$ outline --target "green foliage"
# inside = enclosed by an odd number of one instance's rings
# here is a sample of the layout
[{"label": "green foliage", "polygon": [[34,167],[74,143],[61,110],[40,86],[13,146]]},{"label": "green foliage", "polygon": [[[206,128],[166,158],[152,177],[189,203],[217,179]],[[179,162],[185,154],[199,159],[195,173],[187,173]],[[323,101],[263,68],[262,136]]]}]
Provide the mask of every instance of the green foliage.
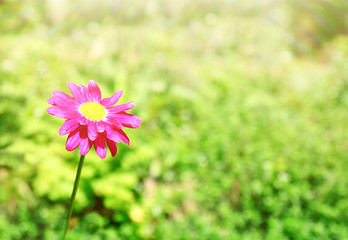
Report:
[{"label": "green foliage", "polygon": [[[118,143],[118,152],[115,158],[99,159],[93,148],[86,157],[72,218],[69,239],[230,239],[301,240],[324,239],[348,239],[348,179],[346,175],[348,152],[347,138],[348,130],[348,40],[342,29],[347,29],[342,12],[346,4],[324,1],[309,1],[305,7],[297,1],[291,4],[280,1],[278,5],[267,1],[242,1],[232,4],[225,1],[134,1],[134,5],[84,2],[86,7],[79,7],[80,1],[47,1],[40,6],[34,1],[5,1],[0,4],[0,29],[3,33],[0,43],[0,186],[0,240],[52,240],[59,239],[78,163],[78,151],[68,152],[64,149],[65,137],[58,136],[58,129],[64,121],[48,115],[46,101],[54,90],[69,92],[66,83],[70,81],[85,84],[92,78],[100,85],[103,96],[107,97],[120,89],[124,90],[123,103],[134,99],[136,108],[131,112],[143,118],[142,127],[137,130],[126,129],[131,141],[130,147]],[[313,19],[323,20],[330,29],[319,27]],[[312,34],[303,36],[303,28]],[[329,11],[323,11],[328,4]]]},{"label": "green foliage", "polygon": [[116,211],[121,208],[126,208],[126,205],[134,202],[134,197],[131,191],[132,187],[138,182],[135,175],[131,173],[118,173],[116,172],[97,180],[92,183],[92,187],[97,196],[101,196],[104,197],[104,203],[106,208],[112,209]]}]

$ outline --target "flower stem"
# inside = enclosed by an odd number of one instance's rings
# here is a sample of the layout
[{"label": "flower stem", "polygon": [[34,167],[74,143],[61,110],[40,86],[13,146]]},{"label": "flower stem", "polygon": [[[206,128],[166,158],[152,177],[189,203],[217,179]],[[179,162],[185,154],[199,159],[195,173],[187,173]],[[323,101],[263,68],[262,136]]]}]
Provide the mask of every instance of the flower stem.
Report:
[{"label": "flower stem", "polygon": [[78,167],[74,184],[74,186],[70,200],[69,205],[67,216],[65,221],[65,225],[63,234],[61,240],[64,240],[67,234],[67,233],[69,226],[70,219],[72,215],[73,207],[76,194],[78,187],[79,182],[82,169],[84,161],[85,155],[81,155]]}]

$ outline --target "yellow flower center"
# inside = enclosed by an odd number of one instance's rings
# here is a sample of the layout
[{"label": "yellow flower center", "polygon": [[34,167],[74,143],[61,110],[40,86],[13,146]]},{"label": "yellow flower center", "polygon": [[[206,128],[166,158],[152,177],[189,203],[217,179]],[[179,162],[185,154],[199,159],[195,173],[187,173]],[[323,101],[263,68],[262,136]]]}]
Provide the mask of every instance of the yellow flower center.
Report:
[{"label": "yellow flower center", "polygon": [[79,109],[82,114],[87,118],[93,121],[98,121],[103,119],[106,113],[106,110],[104,106],[96,102],[87,102],[83,104],[82,104]]}]

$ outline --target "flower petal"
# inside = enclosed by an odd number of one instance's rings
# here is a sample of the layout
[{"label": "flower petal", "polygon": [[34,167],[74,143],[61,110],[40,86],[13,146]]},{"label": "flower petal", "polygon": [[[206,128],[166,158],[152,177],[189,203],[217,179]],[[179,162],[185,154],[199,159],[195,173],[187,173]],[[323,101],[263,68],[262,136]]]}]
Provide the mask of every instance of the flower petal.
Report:
[{"label": "flower petal", "polygon": [[87,88],[88,87],[83,86],[85,85],[79,84],[78,86],[80,90],[82,98],[83,98],[83,102],[91,102],[92,100],[92,99]]},{"label": "flower petal", "polygon": [[128,145],[130,144],[129,139],[126,134],[125,134],[123,130],[115,128],[113,128],[109,125],[108,125],[105,132],[106,132],[106,137],[115,142],[119,142],[123,141],[124,142]]},{"label": "flower petal", "polygon": [[106,130],[104,133],[106,137],[107,138],[115,142],[119,142],[118,143],[122,141],[122,140],[118,134],[111,125],[107,125]]},{"label": "flower petal", "polygon": [[97,154],[100,158],[104,159],[106,156],[106,147],[105,140],[103,134],[98,134],[98,136],[94,142],[94,146]]},{"label": "flower petal", "polygon": [[88,136],[87,131],[87,127],[85,126],[79,128],[80,139],[79,150],[80,155],[86,155],[89,151],[91,149],[92,143],[89,139]]},{"label": "flower petal", "polygon": [[48,104],[54,105],[54,103],[53,98],[49,98],[47,101]]},{"label": "flower petal", "polygon": [[79,118],[79,123],[82,125],[90,125],[88,124],[92,121],[89,120],[81,114],[82,116],[83,117]]},{"label": "flower petal", "polygon": [[94,101],[98,103],[100,103],[101,97],[101,92],[97,84],[92,80],[90,80],[88,84],[88,91],[92,101]]},{"label": "flower petal", "polygon": [[100,103],[106,108],[108,108],[112,106],[117,103],[118,99],[119,100],[123,93],[122,89],[121,91],[117,91],[112,97],[108,98],[104,98]]},{"label": "flower petal", "polygon": [[78,130],[78,128],[76,129],[72,132],[69,135],[66,142],[66,149],[69,151],[71,151],[77,148],[80,142],[79,128]]},{"label": "flower petal", "polygon": [[63,92],[57,91],[53,91],[52,94],[52,99],[55,105],[62,106],[72,106],[77,107],[77,102],[74,98]]},{"label": "flower petal", "polygon": [[69,89],[74,97],[78,102],[82,102],[82,98],[79,87],[74,83],[72,82],[68,82],[68,85]]},{"label": "flower petal", "polygon": [[69,104],[67,104],[63,106],[59,106],[55,104],[50,108],[58,109],[62,111],[65,111],[78,112],[78,108],[77,110],[76,106]]},{"label": "flower petal", "polygon": [[128,137],[123,130],[119,129],[115,129],[115,130],[118,134],[123,142],[125,142],[128,146],[130,143],[130,141]]},{"label": "flower petal", "polygon": [[135,101],[132,101],[128,103],[115,106],[108,109],[108,113],[117,113],[128,110],[133,108],[135,107],[131,104]]},{"label": "flower petal", "polygon": [[79,151],[80,155],[86,155],[90,150],[93,144],[93,142],[87,138],[83,138],[85,139],[81,139],[79,146]]},{"label": "flower petal", "polygon": [[55,116],[55,117],[60,118],[70,119],[79,118],[81,117],[81,113],[80,113],[77,111],[72,110],[68,110],[58,106],[51,106],[53,107],[49,107],[47,110],[48,113]]},{"label": "flower petal", "polygon": [[123,112],[119,112],[121,113],[113,114],[109,114],[108,119],[111,119],[112,121],[116,121],[120,124],[125,127],[132,128],[139,128],[142,120],[137,116]]},{"label": "flower petal", "polygon": [[98,134],[97,133],[96,126],[94,121],[90,121],[90,123],[88,125],[88,138],[93,141],[96,139]]},{"label": "flower petal", "polygon": [[68,119],[70,120],[66,120],[61,127],[59,131],[59,134],[62,136],[67,134],[73,131],[80,126],[79,125],[79,124],[77,119]]},{"label": "flower petal", "polygon": [[95,122],[96,126],[97,132],[104,132],[105,129],[107,124],[103,121],[97,121]]},{"label": "flower petal", "polygon": [[118,122],[118,120],[115,116],[115,114],[109,114],[105,116],[103,120],[104,121],[109,124],[113,127],[116,128],[120,128],[121,130],[122,126],[120,122]]},{"label": "flower petal", "polygon": [[81,104],[82,103],[89,101],[90,97],[89,97],[87,88],[81,84],[78,85],[78,86],[72,82],[68,82],[68,86],[72,94],[77,101],[77,102]]},{"label": "flower petal", "polygon": [[114,141],[110,140],[107,138],[106,137],[106,141],[111,153],[113,157],[116,155],[117,151],[117,145]]}]

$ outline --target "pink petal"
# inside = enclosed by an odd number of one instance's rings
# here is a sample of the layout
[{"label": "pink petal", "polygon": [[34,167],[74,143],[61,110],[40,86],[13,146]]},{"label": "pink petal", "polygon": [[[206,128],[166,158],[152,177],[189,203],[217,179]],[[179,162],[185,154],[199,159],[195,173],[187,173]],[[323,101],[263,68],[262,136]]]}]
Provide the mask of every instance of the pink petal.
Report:
[{"label": "pink petal", "polygon": [[106,157],[106,149],[105,140],[103,134],[98,134],[98,136],[94,142],[95,149],[98,156],[103,159]]},{"label": "pink petal", "polygon": [[101,97],[101,92],[97,84],[92,80],[90,80],[88,84],[88,91],[91,97],[91,100],[96,102],[99,103],[100,103]]},{"label": "pink petal", "polygon": [[138,128],[140,127],[140,123],[142,120],[137,116],[123,112],[121,112],[117,114],[109,114],[108,118],[109,118],[115,121],[115,120],[123,126],[125,127],[132,128]]},{"label": "pink petal", "polygon": [[66,120],[61,127],[59,131],[59,134],[62,136],[67,134],[73,131],[80,126],[79,125],[79,124],[77,119],[69,119],[71,120]]},{"label": "pink petal", "polygon": [[78,86],[80,90],[82,98],[83,98],[83,102],[92,102],[92,97],[90,95],[88,90],[84,85],[80,84]]},{"label": "pink petal", "polygon": [[95,124],[96,124],[97,132],[103,132],[105,129],[107,124],[103,121],[96,121]]},{"label": "pink petal", "polygon": [[107,125],[105,133],[104,133],[106,137],[107,138],[115,142],[121,142],[122,140],[117,132],[113,129],[111,125]]},{"label": "pink petal", "polygon": [[88,138],[87,129],[87,127],[80,127],[80,138],[79,151],[80,155],[86,155],[89,151],[91,149],[92,143]]},{"label": "pink petal", "polygon": [[77,101],[79,103],[83,103],[88,101],[88,92],[87,88],[80,84],[79,86],[78,86],[72,82],[68,82],[68,86],[72,94]]},{"label": "pink petal", "polygon": [[117,103],[118,99],[119,100],[123,93],[122,89],[121,91],[117,91],[112,97],[108,98],[104,98],[100,103],[106,108],[108,108],[112,106]]},{"label": "pink petal", "polygon": [[63,109],[62,107],[54,106],[50,107],[47,110],[48,113],[55,116],[55,117],[60,118],[70,119],[79,118],[81,117],[81,113],[80,113],[77,111]]},{"label": "pink petal", "polygon": [[79,146],[79,151],[80,155],[86,155],[90,150],[93,144],[92,141],[87,138],[83,138],[85,139],[81,139]]},{"label": "pink petal", "polygon": [[119,142],[123,141],[124,142],[128,145],[129,145],[129,139],[126,134],[125,134],[123,130],[114,128],[112,128],[109,124],[106,129],[106,137],[115,142]]},{"label": "pink petal", "polygon": [[55,104],[52,107],[52,108],[64,111],[67,111],[78,112],[78,110],[76,106],[69,104],[67,104],[63,106],[59,106]]},{"label": "pink petal", "polygon": [[79,87],[74,83],[72,82],[68,82],[68,85],[69,89],[74,97],[77,101],[82,102],[82,98]]},{"label": "pink petal", "polygon": [[97,135],[96,126],[94,121],[90,121],[90,123],[88,125],[88,136],[90,140],[94,141],[96,139]]},{"label": "pink petal", "polygon": [[76,129],[72,132],[69,135],[66,142],[66,149],[69,151],[71,151],[77,148],[80,142],[79,128],[78,130],[78,128]]},{"label": "pink petal", "polygon": [[120,128],[121,130],[122,126],[121,123],[117,121],[119,120],[113,116],[116,114],[107,114],[109,115],[105,116],[104,120],[102,120],[109,124],[113,126],[115,128]]},{"label": "pink petal", "polygon": [[53,91],[52,94],[52,99],[54,103],[55,104],[61,106],[72,106],[76,107],[77,105],[77,104],[76,100],[72,97],[63,92],[57,91]]},{"label": "pink petal", "polygon": [[115,130],[119,135],[122,141],[126,143],[128,146],[130,143],[130,142],[128,137],[123,130],[119,129],[115,129]]},{"label": "pink petal", "polygon": [[85,117],[81,114],[82,116],[83,117],[79,118],[79,123],[82,125],[89,125],[91,121]]},{"label": "pink petal", "polygon": [[106,141],[111,153],[113,157],[116,155],[117,151],[117,146],[115,142],[106,138]]},{"label": "pink petal", "polygon": [[48,103],[52,105],[54,105],[54,102],[52,98],[50,98],[47,100],[47,104]]},{"label": "pink petal", "polygon": [[132,101],[128,103],[115,106],[108,109],[108,113],[117,113],[128,110],[133,108],[135,107],[131,104],[135,101]]}]

